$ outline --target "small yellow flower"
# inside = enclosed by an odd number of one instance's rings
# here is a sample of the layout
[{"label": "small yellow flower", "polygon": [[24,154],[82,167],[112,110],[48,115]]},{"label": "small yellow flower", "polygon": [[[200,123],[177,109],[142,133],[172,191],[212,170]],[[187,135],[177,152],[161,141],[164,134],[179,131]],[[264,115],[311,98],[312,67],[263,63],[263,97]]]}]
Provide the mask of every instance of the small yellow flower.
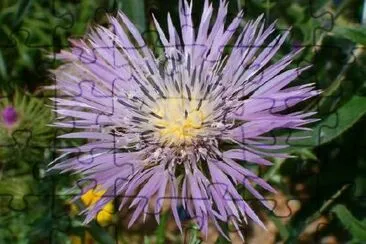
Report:
[{"label": "small yellow flower", "polygon": [[102,188],[98,186],[94,189],[91,189],[82,195],[81,199],[85,206],[89,207],[94,205],[105,193],[106,191],[102,189],[100,189]]},{"label": "small yellow flower", "polygon": [[112,214],[114,206],[113,205],[112,201],[110,202],[104,206],[102,210],[98,213],[96,219],[99,224],[103,226],[104,226],[111,222],[112,218],[113,218],[113,214]]},{"label": "small yellow flower", "polygon": [[[106,191],[102,189],[99,186],[95,188],[97,189],[92,189],[88,191],[82,195],[81,199],[83,203],[86,207],[91,207],[104,195]],[[112,201],[109,201],[97,215],[96,217],[96,221],[102,226],[104,226],[111,222],[113,215],[114,206]],[[87,232],[85,232],[84,241],[84,242],[80,236],[70,236],[70,238],[71,244],[80,244],[84,243],[89,244],[90,243],[94,243],[93,240],[92,236]],[[76,215],[79,211],[79,210],[76,204],[71,204],[71,208],[70,209],[71,215]]]},{"label": "small yellow flower", "polygon": [[[89,208],[96,204],[97,201],[104,195],[106,191],[102,189],[100,188],[102,187],[97,187],[96,189],[92,189],[88,191],[82,195],[81,200],[84,205],[85,206]],[[105,225],[111,222],[111,221],[113,217],[114,206],[112,201],[109,201],[98,214],[96,217],[97,222],[101,225]],[[70,211],[72,216],[77,215],[79,211],[79,210],[76,204],[70,204]]]},{"label": "small yellow flower", "polygon": [[[96,189],[92,189],[86,192],[81,198],[81,199],[83,203],[86,207],[91,207],[104,195],[106,191],[103,189],[100,188],[102,187],[97,186]],[[114,206],[112,201],[109,202],[109,203],[105,205],[101,211],[97,214],[96,218],[97,222],[101,225],[105,225],[111,222],[111,221],[113,217],[113,212]]]}]

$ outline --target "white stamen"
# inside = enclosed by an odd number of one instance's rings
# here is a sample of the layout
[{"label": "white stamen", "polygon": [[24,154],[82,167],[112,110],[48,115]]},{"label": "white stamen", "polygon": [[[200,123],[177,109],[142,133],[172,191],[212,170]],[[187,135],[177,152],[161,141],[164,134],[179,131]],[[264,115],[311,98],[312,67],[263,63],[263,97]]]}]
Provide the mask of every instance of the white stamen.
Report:
[{"label": "white stamen", "polygon": [[207,155],[207,149],[203,148],[199,147],[201,148],[198,148],[198,150],[201,154],[206,155]]},{"label": "white stamen", "polygon": [[159,148],[153,153],[153,157],[156,159],[158,159],[158,158],[161,154],[163,150],[160,148]]},{"label": "white stamen", "polygon": [[183,158],[187,155],[186,151],[182,149],[180,153],[181,153],[181,158]]},{"label": "white stamen", "polygon": [[132,99],[136,94],[136,92],[132,91],[128,91],[126,94],[128,99]]},{"label": "white stamen", "polygon": [[220,129],[225,128],[225,124],[224,124],[221,122],[213,122],[211,125],[211,127],[215,128],[219,128]]}]

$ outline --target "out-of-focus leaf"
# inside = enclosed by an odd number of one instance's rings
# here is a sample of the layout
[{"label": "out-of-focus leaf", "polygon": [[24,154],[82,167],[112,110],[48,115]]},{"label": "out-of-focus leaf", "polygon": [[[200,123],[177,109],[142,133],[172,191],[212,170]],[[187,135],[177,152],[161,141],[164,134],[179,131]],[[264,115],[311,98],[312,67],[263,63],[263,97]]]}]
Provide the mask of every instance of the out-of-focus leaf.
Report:
[{"label": "out-of-focus leaf", "polygon": [[192,224],[192,225],[185,230],[184,229],[185,237],[184,235],[185,242],[189,243],[190,244],[198,244],[202,243],[202,241],[199,236],[200,236],[200,232],[199,228],[196,224]]},{"label": "out-of-focus leaf", "polygon": [[78,12],[78,18],[77,20],[73,26],[73,32],[80,35],[84,33],[82,32],[85,32],[86,24],[87,23],[91,20],[92,16],[90,16],[90,13],[94,13],[93,12],[94,3],[92,1],[88,0],[84,0],[80,2],[81,6],[81,10],[79,14]]},{"label": "out-of-focus leaf", "polygon": [[92,235],[93,239],[97,241],[97,243],[106,244],[111,244],[116,243],[116,242],[109,233],[93,221],[94,222],[90,223],[88,230],[91,235]]},{"label": "out-of-focus leaf", "polygon": [[337,216],[338,218],[346,228],[353,236],[354,237],[360,240],[366,240],[366,225],[365,221],[360,221],[355,218],[352,214],[344,205],[338,204],[332,208],[331,212],[334,212]]},{"label": "out-of-focus leaf", "polygon": [[318,159],[316,155],[315,155],[311,149],[305,148],[303,149],[298,151],[298,153],[302,160],[312,160],[317,161]]},{"label": "out-of-focus leaf", "polygon": [[346,103],[334,112],[325,118],[320,121],[316,126],[312,128],[314,131],[308,132],[298,131],[289,135],[289,139],[292,137],[301,137],[310,136],[308,138],[296,141],[289,141],[288,144],[294,147],[291,150],[297,147],[314,147],[329,142],[334,139],[340,135],[348,129],[360,119],[366,112],[366,97],[354,96]]},{"label": "out-of-focus leaf", "polygon": [[166,227],[168,216],[167,214],[163,214],[161,217],[159,226],[158,227],[156,231],[156,242],[157,244],[161,244],[165,243],[165,239]]},{"label": "out-of-focus leaf", "polygon": [[287,14],[291,17],[298,23],[304,20],[305,16],[305,12],[303,7],[298,4],[294,3],[295,4],[291,4],[287,10]]},{"label": "out-of-focus leaf", "polygon": [[[366,191],[366,177],[364,177],[364,174],[360,174],[363,176],[359,176],[355,179],[354,186],[354,196],[357,198],[362,199],[364,195],[365,197]],[[366,202],[359,201],[361,202],[359,203],[365,205],[366,203]]]},{"label": "out-of-focus leaf", "polygon": [[23,19],[25,15],[28,11],[33,1],[34,0],[21,0],[19,3],[18,8],[17,15],[16,13],[15,20],[15,24],[13,25],[17,26]]},{"label": "out-of-focus leaf", "polygon": [[287,240],[289,236],[289,231],[287,227],[285,225],[278,217],[274,216],[270,216],[270,218],[276,226],[278,228],[280,236],[281,236],[282,240]]},{"label": "out-of-focus leaf", "polygon": [[309,2],[309,8],[313,8],[310,10],[313,12],[310,12],[316,14],[316,11],[322,11],[322,10],[324,7],[332,2],[331,0],[317,0],[319,1],[315,1]]},{"label": "out-of-focus leaf", "polygon": [[6,79],[7,75],[6,70],[6,64],[5,64],[3,55],[0,49],[0,76],[4,79]]},{"label": "out-of-focus leaf", "polygon": [[[215,243],[216,244],[227,244],[232,243],[222,235],[220,234]],[[229,233],[228,226],[227,224],[221,224],[221,228],[225,234],[227,237],[228,235],[228,231]]]},{"label": "out-of-focus leaf", "polygon": [[4,179],[0,180],[0,195],[9,196],[11,196],[11,203],[12,207],[18,209],[22,209],[26,207],[25,204],[23,197],[28,194],[29,194],[31,189],[30,188],[31,177],[30,176],[26,176],[24,177],[13,177],[8,179]]},{"label": "out-of-focus leaf", "polygon": [[220,235],[216,241],[215,243],[218,244],[228,244],[232,242],[229,241],[224,237]]},{"label": "out-of-focus leaf", "polygon": [[120,0],[120,4],[123,11],[131,20],[138,28],[141,32],[146,30],[146,26],[145,7],[144,0]]},{"label": "out-of-focus leaf", "polygon": [[151,239],[147,236],[144,236],[144,244],[151,244],[152,243]]},{"label": "out-of-focus leaf", "polygon": [[[58,232],[55,233],[53,227],[56,226],[60,228],[68,228],[70,223],[68,218],[63,217],[55,219],[55,216],[50,212],[44,212],[43,210],[43,215],[39,216],[38,218],[34,220],[30,226],[31,228],[27,234],[28,243],[43,243],[47,240],[49,240],[50,236],[53,235],[53,239],[52,243],[62,243],[55,240],[63,240],[62,244],[68,237],[66,233]],[[75,232],[72,227],[71,233]]]},{"label": "out-of-focus leaf", "polygon": [[333,30],[332,28],[332,33],[336,35],[350,40],[356,43],[366,45],[366,28],[364,27],[346,27],[334,26]]}]

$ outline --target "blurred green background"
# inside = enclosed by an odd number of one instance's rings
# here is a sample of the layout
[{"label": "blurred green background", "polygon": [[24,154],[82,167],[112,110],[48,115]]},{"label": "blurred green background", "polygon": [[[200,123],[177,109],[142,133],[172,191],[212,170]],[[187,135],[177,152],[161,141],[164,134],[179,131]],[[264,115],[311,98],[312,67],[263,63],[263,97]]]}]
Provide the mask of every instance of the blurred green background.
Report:
[{"label": "blurred green background", "polygon": [[[53,58],[53,54],[69,46],[68,39],[82,36],[94,24],[106,25],[106,13],[115,14],[118,9],[124,11],[138,27],[150,46],[157,54],[161,54],[160,44],[152,23],[151,14],[155,14],[166,31],[166,13],[171,12],[174,23],[178,23],[178,0],[150,0],[1,0],[0,5],[0,113],[0,181],[0,243],[113,243],[117,240],[122,243],[228,243],[211,227],[208,239],[201,238],[196,226],[189,220],[184,221],[185,231],[182,235],[175,226],[170,213],[164,213],[160,225],[149,219],[146,224],[139,223],[131,229],[127,229],[128,213],[114,213],[107,224],[101,224],[95,221],[86,226],[82,224],[83,217],[75,214],[75,207],[83,208],[82,202],[73,205],[69,203],[74,193],[67,190],[76,183],[77,176],[46,174],[47,164],[57,157],[56,148],[75,146],[84,142],[56,140],[56,136],[65,132],[48,126],[53,121],[52,104],[49,99],[53,94],[42,90],[43,86],[52,84],[52,78],[48,71],[60,65]],[[366,24],[363,0],[229,0],[230,19],[241,9],[245,9],[245,19],[252,19],[264,12],[268,24],[277,19],[278,33],[292,25],[292,33],[276,58],[294,48],[301,46],[306,48],[293,66],[313,64],[312,68],[300,77],[296,83],[316,82],[318,88],[324,91],[320,97],[297,107],[301,109],[317,111],[321,121],[313,124],[313,133],[278,131],[273,136],[283,135],[287,137],[311,134],[310,138],[294,143],[290,150],[297,157],[285,160],[273,159],[274,165],[269,168],[253,168],[280,192],[276,195],[266,195],[276,203],[273,212],[265,211],[253,201],[252,205],[269,228],[266,233],[253,224],[245,228],[246,243],[366,243],[366,122],[365,117],[366,107],[365,64]],[[16,110],[15,122],[10,126],[4,122],[4,111],[10,107]],[[194,23],[199,22],[203,1],[195,0],[194,5]],[[229,233],[233,244],[241,242],[236,233]],[[248,194],[241,188],[244,197]],[[230,232],[230,226],[223,227]],[[213,1],[216,7],[219,1]]]}]

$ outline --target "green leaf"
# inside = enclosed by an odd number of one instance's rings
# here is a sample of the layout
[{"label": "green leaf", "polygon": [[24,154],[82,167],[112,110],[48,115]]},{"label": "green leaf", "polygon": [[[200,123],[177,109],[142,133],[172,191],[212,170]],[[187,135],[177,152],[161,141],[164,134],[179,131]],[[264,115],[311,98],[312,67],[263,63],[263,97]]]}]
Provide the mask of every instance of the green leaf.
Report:
[{"label": "green leaf", "polygon": [[168,215],[166,213],[161,216],[160,223],[156,231],[156,242],[157,244],[161,244],[165,243],[166,223],[167,224]]},{"label": "green leaf", "polygon": [[[232,243],[222,235],[220,234],[215,243],[216,244],[227,244]],[[229,232],[228,225],[226,224],[220,224],[221,229],[222,229],[226,236],[229,236]]]},{"label": "green leaf", "polygon": [[215,243],[218,244],[227,244],[231,243],[231,242],[227,240],[224,236],[220,235],[216,241]]},{"label": "green leaf", "polygon": [[361,240],[366,240],[366,225],[365,221],[360,221],[355,218],[352,214],[344,205],[338,204],[332,208],[331,212],[334,212],[345,227],[353,236],[354,237]]},{"label": "green leaf", "polygon": [[298,137],[311,136],[305,139],[295,141],[287,142],[289,145],[293,146],[292,150],[297,147],[314,147],[329,142],[334,139],[340,135],[348,129],[360,119],[366,112],[366,97],[354,96],[346,103],[334,112],[318,123],[316,125],[311,132],[298,131],[290,134],[288,138],[294,137]]},{"label": "green leaf", "polygon": [[7,72],[6,63],[4,62],[4,58],[2,53],[0,49],[0,75],[2,78],[2,79],[6,80],[7,78]]},{"label": "green leaf", "polygon": [[144,0],[120,0],[120,4],[123,11],[137,27],[141,32],[146,31],[146,24],[145,11],[145,7]]},{"label": "green leaf", "polygon": [[324,8],[331,3],[331,0],[318,0],[316,1],[310,3],[312,4],[308,4],[309,8],[311,8],[310,12],[311,11],[312,11],[311,14],[316,14],[318,12],[322,11],[323,9]]},{"label": "green leaf", "polygon": [[149,237],[145,236],[144,237],[144,244],[152,244],[153,243]]},{"label": "green leaf", "polygon": [[202,243],[202,240],[200,238],[200,229],[198,225],[196,224],[192,224],[187,227],[187,228],[183,230],[185,234],[184,235],[184,240],[185,243],[194,244],[198,244]]},{"label": "green leaf", "polygon": [[76,34],[82,35],[84,33],[87,26],[92,17],[91,15],[93,12],[94,4],[96,4],[92,1],[88,0],[83,0],[80,2],[81,6],[80,11],[78,15],[73,27],[73,32]]},{"label": "green leaf", "polygon": [[286,226],[278,217],[274,216],[269,216],[270,218],[276,226],[279,231],[279,233],[281,237],[282,240],[287,240],[290,234],[288,228]]},{"label": "green leaf", "polygon": [[14,26],[16,26],[21,22],[28,11],[31,5],[33,0],[21,0],[20,2],[19,0],[19,5],[17,13],[15,17],[15,22]]},{"label": "green leaf", "polygon": [[112,244],[116,243],[116,242],[108,232],[101,227],[94,221],[90,224],[88,231],[92,235],[93,239],[97,241],[97,243],[106,244]]},{"label": "green leaf", "polygon": [[350,40],[356,43],[362,44],[365,45],[366,43],[366,28],[364,27],[345,27],[335,26],[332,31],[332,33],[336,35]]},{"label": "green leaf", "polygon": [[25,196],[31,192],[31,189],[32,179],[30,176],[26,175],[26,176],[15,177],[3,179],[1,179],[0,184],[0,195],[9,196],[11,196],[11,200],[10,205],[11,203],[12,208],[21,209],[25,208],[26,207],[26,203],[24,199]]}]

